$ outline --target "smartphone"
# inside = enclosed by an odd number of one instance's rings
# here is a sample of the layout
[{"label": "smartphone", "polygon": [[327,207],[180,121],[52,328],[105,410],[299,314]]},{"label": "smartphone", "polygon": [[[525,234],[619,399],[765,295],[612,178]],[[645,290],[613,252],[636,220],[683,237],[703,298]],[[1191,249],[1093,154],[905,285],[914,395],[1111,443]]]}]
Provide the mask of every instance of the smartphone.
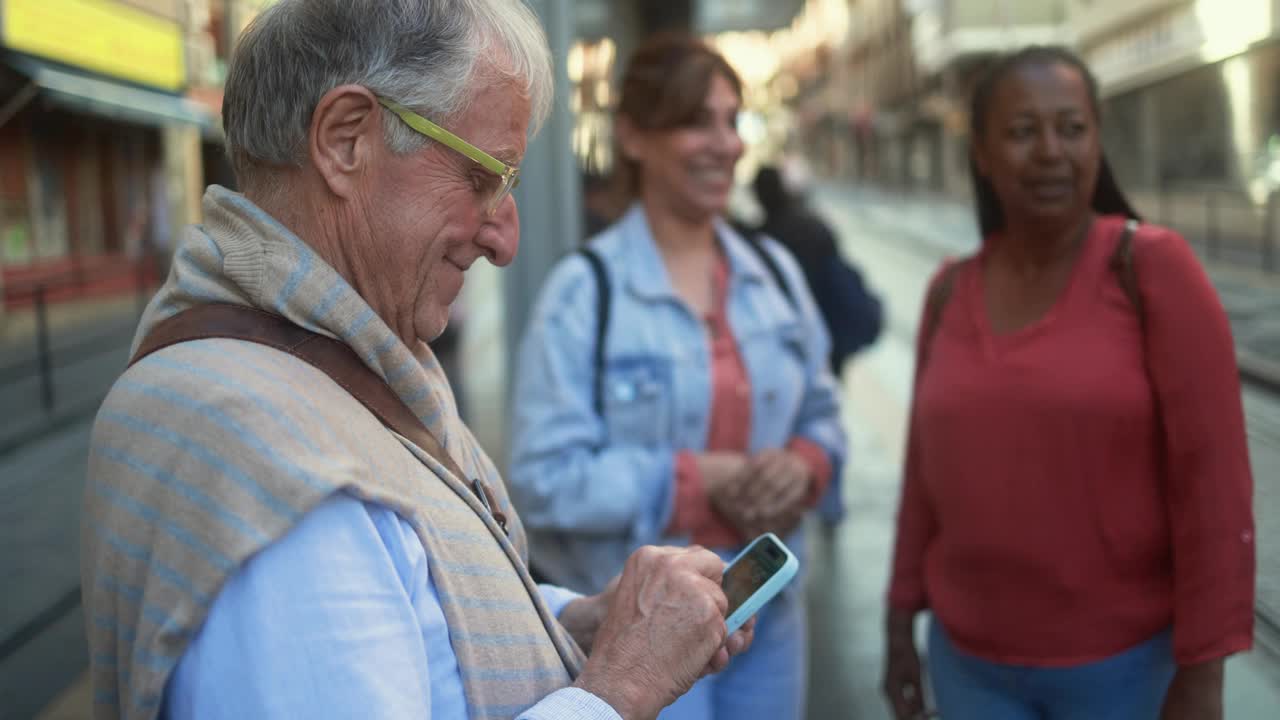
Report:
[{"label": "smartphone", "polygon": [[728,599],[726,618],[727,629],[730,634],[735,631],[787,585],[796,575],[799,565],[797,558],[773,533],[765,533],[754,540],[730,562],[723,572],[722,587]]}]

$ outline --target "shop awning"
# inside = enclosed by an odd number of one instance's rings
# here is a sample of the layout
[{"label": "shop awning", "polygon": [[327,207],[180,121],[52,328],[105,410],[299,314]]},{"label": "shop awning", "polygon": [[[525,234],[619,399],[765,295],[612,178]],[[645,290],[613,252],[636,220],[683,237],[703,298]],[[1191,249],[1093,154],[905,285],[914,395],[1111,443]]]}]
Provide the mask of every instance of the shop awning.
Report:
[{"label": "shop awning", "polygon": [[184,97],[145,89],[75,72],[24,56],[9,54],[3,58],[6,64],[29,79],[47,101],[71,111],[87,113],[128,122],[159,126],[175,124],[189,124],[198,126],[206,132],[217,130],[217,120],[203,106]]}]

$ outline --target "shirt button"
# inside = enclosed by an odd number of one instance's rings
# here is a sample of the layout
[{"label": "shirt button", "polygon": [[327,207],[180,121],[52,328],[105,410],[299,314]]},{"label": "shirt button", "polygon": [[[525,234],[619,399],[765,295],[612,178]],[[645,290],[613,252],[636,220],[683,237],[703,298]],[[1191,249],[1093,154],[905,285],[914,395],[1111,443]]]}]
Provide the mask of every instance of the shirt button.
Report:
[{"label": "shirt button", "polygon": [[1246,544],[1252,543],[1253,538],[1253,532],[1246,530],[1241,533],[1241,541]]}]

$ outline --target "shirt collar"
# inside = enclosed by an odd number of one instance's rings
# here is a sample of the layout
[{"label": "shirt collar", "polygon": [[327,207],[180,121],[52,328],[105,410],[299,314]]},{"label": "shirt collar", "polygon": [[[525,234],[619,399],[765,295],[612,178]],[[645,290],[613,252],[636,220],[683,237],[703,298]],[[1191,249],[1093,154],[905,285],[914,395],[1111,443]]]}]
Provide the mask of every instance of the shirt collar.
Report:
[{"label": "shirt collar", "polygon": [[[626,282],[630,290],[640,297],[652,300],[677,298],[642,204],[638,202],[632,205],[619,222],[626,260]],[[717,239],[729,262],[729,287],[744,282],[763,282],[767,271],[754,251],[747,247],[747,240],[723,218],[715,218],[714,225]]]}]

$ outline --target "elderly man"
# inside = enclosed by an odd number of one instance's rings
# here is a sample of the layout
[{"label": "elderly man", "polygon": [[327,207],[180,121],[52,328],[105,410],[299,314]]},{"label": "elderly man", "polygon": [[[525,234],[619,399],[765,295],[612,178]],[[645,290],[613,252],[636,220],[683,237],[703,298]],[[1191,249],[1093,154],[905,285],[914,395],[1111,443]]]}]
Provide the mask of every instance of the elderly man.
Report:
[{"label": "elderly man", "polygon": [[467,268],[480,257],[505,266],[517,251],[518,220],[512,190],[528,134],[546,117],[551,95],[550,56],[535,16],[515,0],[280,0],[246,31],[232,61],[225,96],[226,138],[244,196],[213,186],[204,199],[205,223],[185,231],[170,276],[142,319],[132,364],[112,389],[94,425],[84,525],[83,579],[97,717],[248,718],[648,718],[750,643],[750,628],[726,638],[720,560],[707,551],[647,547],[633,555],[620,578],[603,596],[584,597],[532,582],[526,569],[525,535],[492,464],[457,416],[454,398],[426,343],[443,329]]}]

